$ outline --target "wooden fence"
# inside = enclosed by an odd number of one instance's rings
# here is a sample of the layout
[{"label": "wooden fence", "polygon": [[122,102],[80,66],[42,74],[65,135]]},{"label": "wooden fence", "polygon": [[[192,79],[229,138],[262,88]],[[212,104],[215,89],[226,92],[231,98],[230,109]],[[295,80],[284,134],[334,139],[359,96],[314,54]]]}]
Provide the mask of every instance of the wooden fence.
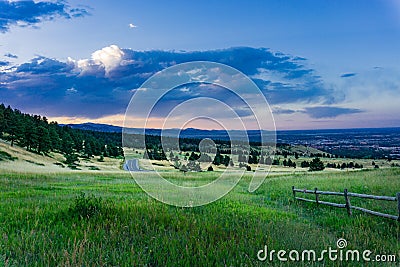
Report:
[{"label": "wooden fence", "polygon": [[[352,209],[358,210],[373,215],[391,219],[396,220],[400,223],[400,192],[396,193],[396,197],[382,196],[363,194],[354,193],[350,192],[346,189],[344,189],[344,192],[340,192],[320,191],[316,188],[314,190],[300,189],[296,188],[292,186],[293,197],[297,200],[311,202],[335,207],[340,208],[346,208],[348,215],[352,215]],[[354,197],[370,199],[378,200],[391,201],[397,201],[398,214],[396,215],[387,214],[355,206],[351,206],[350,197]],[[343,196],[345,202],[344,204],[322,201],[319,199],[319,195],[330,195]],[[311,194],[315,194],[315,200],[295,196],[297,192],[300,193]]]}]

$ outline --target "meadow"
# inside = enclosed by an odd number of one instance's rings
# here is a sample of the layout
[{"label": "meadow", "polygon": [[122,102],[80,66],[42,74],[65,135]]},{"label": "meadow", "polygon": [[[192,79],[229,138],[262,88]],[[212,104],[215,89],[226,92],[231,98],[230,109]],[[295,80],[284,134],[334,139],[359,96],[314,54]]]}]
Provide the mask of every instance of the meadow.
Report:
[{"label": "meadow", "polygon": [[[352,192],[392,196],[400,189],[400,168],[388,168],[375,170],[289,174],[268,176],[262,186],[252,194],[247,191],[250,176],[244,176],[234,190],[221,199],[208,205],[194,208],[180,208],[164,204],[152,199],[138,187],[128,173],[118,172],[67,172],[55,174],[23,173],[4,171],[0,172],[0,266],[294,266],[321,266],[362,266],[366,263],[353,261],[348,262],[332,261],[294,263],[296,262],[262,261],[257,260],[257,252],[267,245],[269,249],[301,250],[312,249],[320,251],[329,247],[336,248],[336,242],[340,237],[348,241],[347,249],[371,250],[373,254],[396,254],[398,263],[390,263],[397,267],[400,256],[400,224],[396,221],[372,216],[355,211],[352,216],[348,216],[345,210],[301,202],[293,200],[291,187],[338,191],[348,188]],[[378,201],[353,199],[352,204],[397,215],[397,204]],[[212,180],[219,172],[205,172],[190,176],[177,172],[173,176],[177,181],[195,179]],[[382,263],[370,262],[369,266],[382,266]],[[335,202],[343,202],[338,197]]]}]

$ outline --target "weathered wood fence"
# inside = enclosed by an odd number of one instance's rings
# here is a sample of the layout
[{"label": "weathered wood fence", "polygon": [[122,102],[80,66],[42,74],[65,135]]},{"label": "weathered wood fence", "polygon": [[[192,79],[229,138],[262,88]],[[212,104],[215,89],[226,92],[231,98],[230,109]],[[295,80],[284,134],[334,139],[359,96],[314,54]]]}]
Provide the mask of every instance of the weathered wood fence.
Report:
[{"label": "weathered wood fence", "polygon": [[[340,192],[320,191],[316,188],[314,190],[300,189],[296,188],[292,186],[293,197],[297,200],[316,203],[335,207],[340,208],[346,208],[348,215],[352,215],[352,209],[358,210],[373,215],[391,219],[396,220],[400,223],[400,192],[396,193],[396,197],[382,196],[363,194],[354,193],[350,192],[346,189],[344,189],[344,192]],[[350,197],[354,197],[370,199],[378,200],[391,201],[397,201],[398,214],[396,215],[387,214],[367,209],[355,206],[351,206]],[[329,195],[344,196],[344,204],[322,201],[319,199],[319,195]],[[315,200],[299,197],[296,196],[296,193],[315,194]]]}]

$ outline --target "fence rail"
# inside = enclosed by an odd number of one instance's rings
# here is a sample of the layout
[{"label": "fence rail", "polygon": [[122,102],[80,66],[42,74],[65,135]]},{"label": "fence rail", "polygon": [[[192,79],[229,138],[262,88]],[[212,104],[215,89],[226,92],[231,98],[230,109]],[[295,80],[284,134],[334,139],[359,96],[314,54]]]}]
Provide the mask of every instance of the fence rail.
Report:
[{"label": "fence rail", "polygon": [[[396,220],[400,223],[400,192],[396,193],[396,197],[384,196],[378,196],[374,195],[362,194],[350,192],[346,189],[342,192],[321,191],[316,188],[313,190],[294,188],[296,187],[292,186],[292,191],[294,199],[296,200],[309,202],[331,206],[339,208],[346,208],[348,215],[352,215],[352,209],[357,210],[373,215],[377,216],[391,219]],[[389,201],[397,201],[398,214],[396,215],[387,214],[355,206],[351,205],[350,197],[353,197],[369,199]],[[322,201],[319,199],[319,195],[330,195],[343,196],[345,202],[344,204],[331,202]],[[296,196],[296,193],[315,194],[315,200]]]}]

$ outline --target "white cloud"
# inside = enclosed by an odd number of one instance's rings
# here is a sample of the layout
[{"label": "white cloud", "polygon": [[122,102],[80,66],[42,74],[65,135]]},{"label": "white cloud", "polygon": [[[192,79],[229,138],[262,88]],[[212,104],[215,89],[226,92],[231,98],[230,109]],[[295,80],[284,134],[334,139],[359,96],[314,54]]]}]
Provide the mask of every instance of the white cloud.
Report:
[{"label": "white cloud", "polygon": [[116,45],[110,45],[94,52],[91,56],[91,59],[87,59],[75,60],[71,58],[68,58],[68,61],[72,63],[79,69],[83,72],[90,71],[94,67],[99,66],[105,69],[106,77],[109,73],[111,71],[122,64],[123,60],[124,52]]},{"label": "white cloud", "polygon": [[68,89],[65,91],[68,93],[77,93],[78,91],[73,87]]},{"label": "white cloud", "polygon": [[184,87],[179,90],[182,92],[188,92],[191,90],[189,88],[185,87]]},{"label": "white cloud", "polygon": [[132,24],[134,23],[130,23],[129,26],[129,28],[134,29],[132,28],[136,28],[139,26]]}]

